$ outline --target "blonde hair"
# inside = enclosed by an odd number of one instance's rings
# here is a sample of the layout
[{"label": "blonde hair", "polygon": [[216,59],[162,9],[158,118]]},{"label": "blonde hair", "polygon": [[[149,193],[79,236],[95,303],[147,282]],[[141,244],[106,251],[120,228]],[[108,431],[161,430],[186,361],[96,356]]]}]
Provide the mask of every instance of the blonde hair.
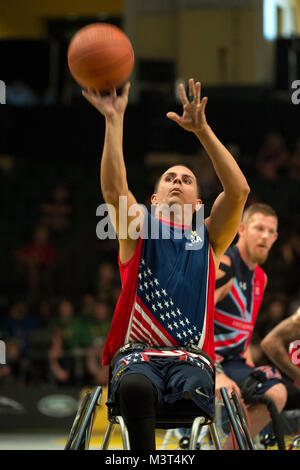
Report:
[{"label": "blonde hair", "polygon": [[243,214],[242,221],[243,223],[248,224],[253,215],[257,213],[260,213],[267,216],[272,216],[276,218],[278,221],[278,217],[275,211],[272,207],[267,204],[261,203],[254,203],[247,207]]}]

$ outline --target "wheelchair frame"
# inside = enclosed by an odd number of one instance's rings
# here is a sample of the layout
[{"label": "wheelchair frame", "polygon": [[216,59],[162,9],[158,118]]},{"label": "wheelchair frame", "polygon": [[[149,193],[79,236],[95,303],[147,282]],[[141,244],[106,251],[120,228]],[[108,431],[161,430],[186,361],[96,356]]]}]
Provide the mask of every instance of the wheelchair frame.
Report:
[{"label": "wheelchair frame", "polygon": [[[102,393],[102,387],[98,386],[92,391],[87,391],[81,400],[66,444],[64,450],[88,450],[94,422],[100,405]],[[207,426],[209,430],[215,449],[220,451],[222,447],[215,421],[215,419],[209,419],[200,415],[190,418],[182,417],[178,416],[170,418],[157,418],[156,423],[156,429],[190,428],[190,432],[188,444],[188,450],[197,450],[197,442],[200,428]],[[246,438],[249,449],[253,450],[254,447],[249,431],[246,418],[238,398],[236,395],[232,395],[233,403],[232,405],[225,387],[221,388],[221,395],[236,439],[240,450],[246,450],[246,444],[243,438],[242,432]],[[119,414],[114,414],[108,408],[108,425],[106,429],[102,444],[100,450],[107,450],[109,446],[110,440],[116,424],[120,425],[123,448],[123,450],[130,450],[130,445],[127,427],[123,418]]]}]

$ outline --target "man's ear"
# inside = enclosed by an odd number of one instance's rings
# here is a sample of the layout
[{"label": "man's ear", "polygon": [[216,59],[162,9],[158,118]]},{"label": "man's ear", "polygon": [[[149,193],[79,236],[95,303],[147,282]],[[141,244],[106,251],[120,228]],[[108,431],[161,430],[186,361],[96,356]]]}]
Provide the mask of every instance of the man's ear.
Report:
[{"label": "man's ear", "polygon": [[275,243],[275,242],[278,238],[279,235],[278,232],[275,232],[274,235],[274,239],[273,243]]},{"label": "man's ear", "polygon": [[201,199],[197,199],[196,205],[195,206],[195,210],[198,211],[199,211],[202,206],[202,201]]},{"label": "man's ear", "polygon": [[152,205],[156,205],[158,204],[157,201],[157,196],[156,194],[152,194],[151,198],[150,201],[151,199],[151,203]]},{"label": "man's ear", "polygon": [[241,222],[238,229],[238,232],[237,232],[239,236],[242,236],[244,233],[246,228],[246,224],[242,222]]}]

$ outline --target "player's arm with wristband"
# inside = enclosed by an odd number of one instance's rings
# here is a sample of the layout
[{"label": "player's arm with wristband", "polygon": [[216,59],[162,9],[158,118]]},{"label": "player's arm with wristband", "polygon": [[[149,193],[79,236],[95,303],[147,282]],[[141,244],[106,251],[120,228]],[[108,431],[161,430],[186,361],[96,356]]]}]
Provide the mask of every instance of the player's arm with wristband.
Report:
[{"label": "player's arm with wristband", "polygon": [[282,321],[271,330],[261,342],[261,347],[264,352],[275,365],[284,373],[299,384],[300,384],[300,368],[292,362],[289,352],[289,344],[298,339],[300,344],[300,306],[295,313],[290,317]]},{"label": "player's arm with wristband", "polygon": [[214,255],[216,267],[218,266],[221,257],[235,237],[241,220],[242,214],[250,189],[244,175],[233,157],[223,144],[218,139],[207,122],[205,112],[207,101],[207,97],[201,98],[201,86],[200,82],[194,83],[194,79],[189,79],[189,100],[184,87],[181,83],[179,90],[180,96],[183,107],[183,114],[180,116],[173,112],[168,113],[167,117],[174,121],[183,128],[195,134],[205,149],[212,163],[223,188],[223,192],[218,196],[212,208],[210,215],[205,221]]},{"label": "player's arm with wristband", "polygon": [[[100,92],[93,90],[82,91],[83,96],[105,117],[105,136],[102,154],[100,174],[101,189],[105,202],[113,207],[115,211],[115,217],[110,216],[119,240],[120,252],[120,261],[123,263],[128,261],[132,256],[137,245],[138,240],[131,237],[128,228],[132,220],[138,215],[140,223],[142,223],[142,213],[129,216],[128,212],[131,206],[138,203],[128,187],[127,177],[123,151],[123,133],[124,115],[127,107],[130,85],[129,81],[124,87],[121,95],[117,95],[116,89],[111,90],[108,94],[102,96]],[[122,211],[121,218],[119,212]]]}]

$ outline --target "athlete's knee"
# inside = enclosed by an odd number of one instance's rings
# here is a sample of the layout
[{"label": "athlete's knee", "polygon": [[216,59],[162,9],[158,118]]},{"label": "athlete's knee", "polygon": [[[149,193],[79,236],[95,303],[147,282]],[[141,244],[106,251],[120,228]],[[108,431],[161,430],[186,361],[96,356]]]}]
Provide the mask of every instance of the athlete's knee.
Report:
[{"label": "athlete's knee", "polygon": [[287,400],[287,390],[284,384],[280,383],[278,383],[270,388],[265,394],[265,395],[273,401],[276,407],[278,412],[281,412],[285,405]]},{"label": "athlete's knee", "polygon": [[155,402],[156,396],[156,391],[151,381],[145,376],[141,374],[129,374],[121,378],[117,394],[119,398],[120,402],[130,404],[134,407],[139,407],[139,404],[143,404],[151,403]]}]

